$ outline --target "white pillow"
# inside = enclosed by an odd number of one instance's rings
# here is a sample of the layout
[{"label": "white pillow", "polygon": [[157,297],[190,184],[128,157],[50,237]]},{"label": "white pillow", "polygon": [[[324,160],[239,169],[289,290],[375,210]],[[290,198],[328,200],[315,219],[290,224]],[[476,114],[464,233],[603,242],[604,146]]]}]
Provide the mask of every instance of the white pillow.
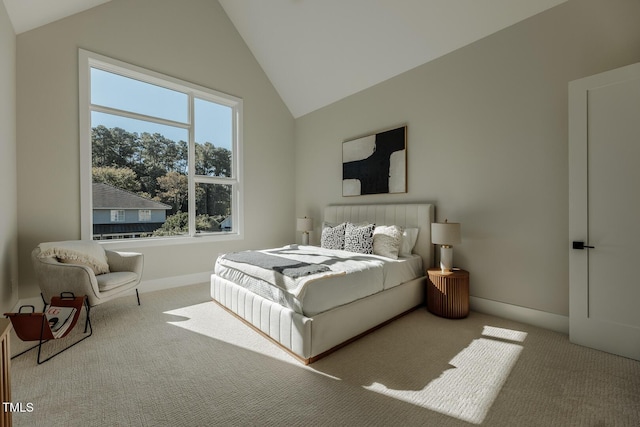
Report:
[{"label": "white pillow", "polygon": [[404,228],[402,231],[402,242],[400,247],[399,256],[410,256],[416,243],[419,230],[418,228]]},{"label": "white pillow", "polygon": [[373,253],[377,255],[383,256],[397,260],[402,240],[402,231],[400,227],[395,225],[389,226],[376,226],[373,235]]},{"label": "white pillow", "polygon": [[76,241],[47,242],[38,244],[41,251],[39,258],[50,257],[56,257],[59,262],[70,264],[77,264],[84,265],[91,268],[96,275],[109,273],[109,267],[105,250],[100,244],[93,240],[85,241],[80,240]]}]

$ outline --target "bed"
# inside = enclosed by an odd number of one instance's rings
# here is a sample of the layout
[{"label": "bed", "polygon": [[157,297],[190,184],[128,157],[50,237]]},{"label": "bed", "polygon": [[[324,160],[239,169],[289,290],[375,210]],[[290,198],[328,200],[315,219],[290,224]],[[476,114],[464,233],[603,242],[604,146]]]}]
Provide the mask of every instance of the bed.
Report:
[{"label": "bed", "polygon": [[[351,276],[328,272],[315,272],[309,277],[314,278],[325,275],[320,286],[315,285],[321,280],[309,279],[315,284],[302,287],[300,292],[285,292],[287,298],[263,290],[249,283],[242,283],[238,272],[224,273],[217,264],[244,265],[247,261],[237,255],[229,260],[217,260],[215,269],[211,276],[211,296],[214,301],[256,330],[275,342],[305,364],[312,363],[337,349],[409,312],[424,303],[425,271],[434,264],[434,248],[431,242],[431,224],[434,220],[434,205],[423,203],[404,204],[333,205],[325,207],[323,222],[334,225],[344,223],[386,225],[394,225],[407,229],[417,229],[417,237],[412,250],[413,256],[399,257],[402,263],[394,263],[393,268],[406,270],[408,264],[413,269],[419,268],[419,275],[405,280],[403,275],[389,268],[365,267],[369,275],[365,282],[375,282],[375,276],[383,275],[383,284],[373,289],[344,292]],[[262,251],[256,255],[265,257],[266,263],[271,255],[281,255],[291,259],[297,256],[325,256],[332,261],[321,263],[331,265],[337,261],[318,248],[319,254],[313,252],[313,247],[291,245],[281,248],[275,248]],[[256,270],[247,270],[245,275],[262,280]],[[380,257],[373,256],[371,262],[375,265]],[[325,295],[320,298],[309,297],[315,293]],[[339,259],[342,251],[334,251]],[[416,267],[416,257],[421,266]],[[311,264],[301,263],[305,268]]]}]

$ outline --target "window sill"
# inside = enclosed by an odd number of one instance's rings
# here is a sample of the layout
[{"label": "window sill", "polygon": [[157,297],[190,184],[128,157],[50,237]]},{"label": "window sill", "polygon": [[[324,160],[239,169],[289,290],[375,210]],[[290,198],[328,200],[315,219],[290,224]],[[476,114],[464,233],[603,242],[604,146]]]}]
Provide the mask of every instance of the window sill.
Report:
[{"label": "window sill", "polygon": [[218,233],[214,235],[204,235],[177,237],[161,237],[155,238],[127,239],[97,240],[105,249],[114,250],[132,248],[157,247],[189,244],[212,243],[237,240],[241,240],[244,236],[240,233],[231,232],[227,233]]}]

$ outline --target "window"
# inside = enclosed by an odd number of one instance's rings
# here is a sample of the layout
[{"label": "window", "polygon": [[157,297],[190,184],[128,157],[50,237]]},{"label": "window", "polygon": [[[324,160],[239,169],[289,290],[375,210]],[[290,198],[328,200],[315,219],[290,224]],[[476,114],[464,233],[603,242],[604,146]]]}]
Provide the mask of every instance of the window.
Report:
[{"label": "window", "polygon": [[111,222],[124,222],[125,220],[125,211],[123,210],[111,210],[110,213]]},{"label": "window", "polygon": [[[234,238],[241,237],[242,223],[241,158],[242,100],[235,97],[86,51],[80,49],[80,128],[81,150],[82,239],[97,239],[118,233],[125,227],[130,238],[152,240],[186,237]],[[107,208],[111,213],[111,221],[120,225],[110,225],[99,218]],[[138,212],[137,222],[135,215],[125,216],[125,210]]]},{"label": "window", "polygon": [[138,210],[138,221],[142,222],[146,222],[151,220],[151,210],[147,209],[140,209],[142,210]]}]

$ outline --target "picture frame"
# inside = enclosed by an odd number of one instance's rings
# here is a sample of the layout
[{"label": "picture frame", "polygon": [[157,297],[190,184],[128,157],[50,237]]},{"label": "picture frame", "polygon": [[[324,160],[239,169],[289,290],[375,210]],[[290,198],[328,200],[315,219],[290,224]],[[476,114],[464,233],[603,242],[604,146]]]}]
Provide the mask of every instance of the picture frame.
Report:
[{"label": "picture frame", "polygon": [[342,146],[343,154],[342,160],[343,172],[342,189],[343,197],[376,194],[407,193],[407,125],[396,128],[382,131],[350,140],[344,141]]}]

